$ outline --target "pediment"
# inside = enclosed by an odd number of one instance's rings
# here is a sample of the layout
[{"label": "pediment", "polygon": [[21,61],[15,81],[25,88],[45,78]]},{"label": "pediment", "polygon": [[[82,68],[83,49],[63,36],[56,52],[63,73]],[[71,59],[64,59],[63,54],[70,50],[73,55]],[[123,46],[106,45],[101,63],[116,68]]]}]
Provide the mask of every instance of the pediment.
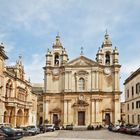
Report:
[{"label": "pediment", "polygon": [[98,64],[98,63],[84,56],[81,56],[73,60],[66,64],[68,65],[65,66],[73,66],[77,67],[86,66],[97,66]]}]

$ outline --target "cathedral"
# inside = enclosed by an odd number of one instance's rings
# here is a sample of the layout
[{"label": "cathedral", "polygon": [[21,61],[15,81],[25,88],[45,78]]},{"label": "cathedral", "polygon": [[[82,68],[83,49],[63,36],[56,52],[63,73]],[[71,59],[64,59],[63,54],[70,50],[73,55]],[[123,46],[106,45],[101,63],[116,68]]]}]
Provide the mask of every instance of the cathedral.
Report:
[{"label": "cathedral", "polygon": [[48,49],[46,56],[46,63],[44,67],[44,81],[43,104],[43,112],[42,116],[44,122],[46,119],[50,123],[54,123],[59,120],[64,125],[68,124],[72,124],[76,126],[86,126],[90,124],[95,125],[99,124],[104,125],[102,124],[117,123],[120,118],[120,93],[121,95],[120,86],[120,69],[121,65],[119,63],[119,55],[118,51],[116,47],[112,48],[112,43],[107,32],[106,31],[103,42],[101,46],[98,50],[96,56],[96,60],[90,59],[83,55],[82,50],[80,55],[76,58],[69,61],[68,56],[66,49],[62,45],[59,34],[56,36],[56,40],[53,44],[52,49]]}]

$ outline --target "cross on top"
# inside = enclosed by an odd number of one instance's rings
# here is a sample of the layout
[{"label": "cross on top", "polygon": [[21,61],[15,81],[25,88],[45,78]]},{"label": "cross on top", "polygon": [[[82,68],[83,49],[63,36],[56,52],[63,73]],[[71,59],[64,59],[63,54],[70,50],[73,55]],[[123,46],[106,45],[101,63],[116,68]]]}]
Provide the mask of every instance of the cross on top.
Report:
[{"label": "cross on top", "polygon": [[81,47],[81,51],[80,55],[83,55],[83,49],[85,48]]}]

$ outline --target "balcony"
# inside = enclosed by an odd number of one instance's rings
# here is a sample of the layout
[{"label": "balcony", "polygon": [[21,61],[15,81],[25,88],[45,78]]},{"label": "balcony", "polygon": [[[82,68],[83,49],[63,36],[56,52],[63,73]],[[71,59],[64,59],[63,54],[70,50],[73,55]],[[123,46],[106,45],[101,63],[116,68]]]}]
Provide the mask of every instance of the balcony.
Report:
[{"label": "balcony", "polygon": [[23,108],[30,109],[28,108],[32,107],[32,102],[20,100],[16,98],[12,97],[7,97],[9,98],[5,98],[5,106],[13,107],[17,106]]},{"label": "balcony", "polygon": [[5,98],[5,106],[14,107],[16,106],[16,98],[12,97],[7,97],[9,98]]}]

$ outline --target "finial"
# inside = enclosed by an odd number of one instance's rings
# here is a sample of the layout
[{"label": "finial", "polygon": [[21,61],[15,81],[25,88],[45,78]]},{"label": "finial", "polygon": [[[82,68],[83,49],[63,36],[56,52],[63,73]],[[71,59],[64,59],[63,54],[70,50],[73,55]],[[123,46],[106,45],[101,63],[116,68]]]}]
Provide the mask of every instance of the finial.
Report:
[{"label": "finial", "polygon": [[109,37],[108,32],[106,28],[105,35],[105,39],[108,39],[108,35]]},{"label": "finial", "polygon": [[22,57],[21,54],[19,54],[19,58],[21,61]]},{"label": "finial", "polygon": [[81,51],[80,55],[83,55],[83,49],[85,48],[81,47]]},{"label": "finial", "polygon": [[105,34],[107,35],[108,33],[106,28]]},{"label": "finial", "polygon": [[19,54],[19,58],[17,62],[18,64],[22,65],[22,56],[23,55]]},{"label": "finial", "polygon": [[28,80],[29,84],[31,81],[29,76]]},{"label": "finial", "polygon": [[4,49],[3,41],[2,43],[1,41],[0,48]]},{"label": "finial", "polygon": [[60,38],[59,33],[60,32],[57,32],[56,39]]},{"label": "finial", "polygon": [[59,41],[60,39],[59,32],[57,32],[56,39],[56,41]]},{"label": "finial", "polygon": [[57,36],[59,36],[59,32],[57,32]]}]

